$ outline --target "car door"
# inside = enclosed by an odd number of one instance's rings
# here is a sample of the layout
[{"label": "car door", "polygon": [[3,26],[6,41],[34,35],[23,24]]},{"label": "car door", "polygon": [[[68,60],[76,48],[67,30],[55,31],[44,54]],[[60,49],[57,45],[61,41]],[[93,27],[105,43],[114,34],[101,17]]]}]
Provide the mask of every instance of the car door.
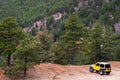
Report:
[{"label": "car door", "polygon": [[100,64],[98,63],[96,63],[95,68],[96,71],[99,71],[100,69]]}]

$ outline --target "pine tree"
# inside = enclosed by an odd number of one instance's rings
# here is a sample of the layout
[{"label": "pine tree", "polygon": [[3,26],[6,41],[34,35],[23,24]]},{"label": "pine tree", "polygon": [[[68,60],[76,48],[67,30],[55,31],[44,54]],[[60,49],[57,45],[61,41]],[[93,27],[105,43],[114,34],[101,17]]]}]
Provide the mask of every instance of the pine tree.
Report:
[{"label": "pine tree", "polygon": [[14,54],[13,53],[14,64],[14,68],[15,66],[19,66],[18,69],[18,70],[21,69],[24,71],[24,77],[26,77],[27,72],[27,68],[35,63],[36,63],[37,60],[39,60],[39,55],[37,51],[36,50],[37,47],[41,46],[41,43],[40,42],[35,40],[32,38],[28,36],[23,40],[21,40],[19,45],[18,45],[16,50]]},{"label": "pine tree", "polygon": [[90,32],[88,39],[89,48],[91,52],[87,55],[89,55],[90,58],[91,56],[91,61],[96,62],[97,61],[101,61],[101,59],[102,53],[101,55],[102,51],[102,47],[104,46],[104,40],[103,29],[101,25],[99,24],[101,23],[96,22],[93,26],[93,27]]},{"label": "pine tree", "polygon": [[53,63],[65,65],[65,64],[69,64],[70,59],[69,58],[69,54],[68,56],[66,49],[67,51],[67,47],[66,44],[62,43],[64,42],[58,41],[56,42],[54,42],[51,47],[50,50],[50,55],[52,56],[51,60]]},{"label": "pine tree", "polygon": [[76,14],[73,14],[69,16],[69,18],[65,23],[65,31],[63,35],[61,36],[61,40],[63,44],[64,42],[64,46],[67,46],[67,51],[66,49],[67,53],[68,54],[65,54],[70,56],[70,61],[68,61],[72,64],[75,64],[75,55],[77,54],[74,54],[78,52],[76,52],[78,49],[78,47],[81,47],[81,44],[85,36],[84,28],[82,27],[85,27],[81,24],[79,24],[78,17]]},{"label": "pine tree", "polygon": [[42,45],[41,46],[41,51],[39,53],[41,56],[42,60],[40,61],[49,61],[49,57],[50,57],[48,53],[49,53],[50,48],[53,42],[53,35],[49,33],[48,32],[46,27],[45,29],[42,30],[44,31],[39,31],[35,37],[35,39],[39,41],[39,43],[40,41]]},{"label": "pine tree", "polygon": [[[114,58],[115,55],[116,57],[116,52],[119,51],[119,34],[115,33],[114,32],[112,29],[112,27],[108,25],[106,25],[105,28],[105,33],[104,31],[105,36],[104,43],[104,47],[103,47],[105,55],[104,56],[105,59],[108,60],[113,60]],[[118,56],[119,56],[119,55],[118,54]]]},{"label": "pine tree", "polygon": [[108,60],[112,60],[113,59],[112,55],[114,50],[114,45],[115,47],[114,42],[112,38],[113,34],[114,34],[112,30],[112,27],[107,25],[105,27],[105,32],[104,33],[105,35],[104,39],[105,37],[104,41],[104,45],[103,50],[104,48],[104,55],[105,53],[104,58]]},{"label": "pine tree", "polygon": [[18,45],[20,38],[21,40],[24,36],[24,34],[22,30],[22,29],[19,28],[18,26],[19,26],[17,22],[14,18],[10,17],[6,18],[4,18],[0,24],[0,49],[2,50],[2,54],[6,57],[7,57],[7,65],[9,66],[11,63],[11,56],[14,51],[15,51],[17,45]]},{"label": "pine tree", "polygon": [[114,47],[114,55],[113,53],[114,60],[120,61],[120,42],[119,44],[120,40],[120,34],[115,34],[113,40],[114,38],[115,43],[114,41],[115,45],[114,43],[115,46]]}]

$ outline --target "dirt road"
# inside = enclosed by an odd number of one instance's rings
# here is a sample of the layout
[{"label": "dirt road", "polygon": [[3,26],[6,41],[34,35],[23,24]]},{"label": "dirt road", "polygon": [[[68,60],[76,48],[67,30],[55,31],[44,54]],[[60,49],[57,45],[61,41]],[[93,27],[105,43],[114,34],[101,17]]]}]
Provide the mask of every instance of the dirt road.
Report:
[{"label": "dirt road", "polygon": [[53,64],[42,64],[34,66],[35,67],[28,72],[29,73],[29,77],[28,75],[29,79],[28,80],[30,79],[35,80],[120,80],[120,62],[108,62],[111,64],[112,70],[111,74],[109,75],[100,75],[96,73],[90,73],[89,70],[89,65],[75,66],[64,66]]},{"label": "dirt road", "polygon": [[[100,75],[97,73],[90,73],[89,70],[89,65],[75,66],[63,66],[55,64],[52,64],[50,63],[37,65],[29,69],[27,77],[25,80],[120,80],[120,62],[108,62],[111,64],[112,70],[112,71],[110,75]],[[0,80],[9,80],[6,78],[7,79],[2,79],[2,77]],[[19,80],[24,80],[22,79],[16,79]]]}]

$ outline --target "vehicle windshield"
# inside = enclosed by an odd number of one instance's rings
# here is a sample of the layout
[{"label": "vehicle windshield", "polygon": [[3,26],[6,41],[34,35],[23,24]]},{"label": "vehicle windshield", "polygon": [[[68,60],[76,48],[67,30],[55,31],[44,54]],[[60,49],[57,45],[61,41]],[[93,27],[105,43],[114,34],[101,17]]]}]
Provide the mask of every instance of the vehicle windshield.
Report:
[{"label": "vehicle windshield", "polygon": [[106,68],[110,68],[110,64],[106,64],[105,66]]}]

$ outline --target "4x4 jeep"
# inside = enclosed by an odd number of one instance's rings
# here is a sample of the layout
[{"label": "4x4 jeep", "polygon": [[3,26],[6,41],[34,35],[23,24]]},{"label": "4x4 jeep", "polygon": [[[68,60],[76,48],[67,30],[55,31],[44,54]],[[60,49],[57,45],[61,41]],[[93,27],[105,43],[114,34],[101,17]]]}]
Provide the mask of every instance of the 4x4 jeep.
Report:
[{"label": "4x4 jeep", "polygon": [[111,67],[109,63],[102,62],[98,62],[95,64],[90,65],[90,67],[89,71],[92,72],[96,71],[97,72],[102,75],[105,73],[108,75],[108,73],[109,75],[111,71]]}]

